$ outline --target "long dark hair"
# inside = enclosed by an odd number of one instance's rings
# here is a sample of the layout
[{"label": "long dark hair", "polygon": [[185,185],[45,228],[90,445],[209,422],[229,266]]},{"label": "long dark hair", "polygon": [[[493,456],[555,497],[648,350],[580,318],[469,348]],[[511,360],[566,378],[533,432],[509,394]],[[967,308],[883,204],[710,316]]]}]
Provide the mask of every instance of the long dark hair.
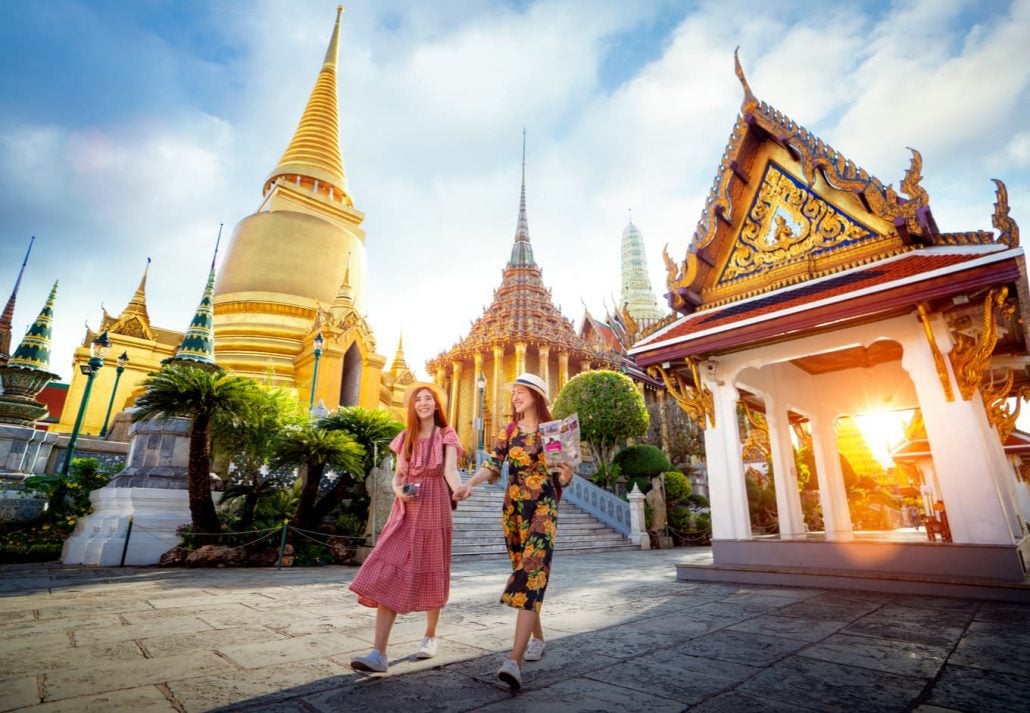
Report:
[{"label": "long dark hair", "polygon": [[[534,402],[536,413],[538,418],[538,422],[545,422],[553,420],[552,416],[546,401],[542,395],[533,388],[525,387],[531,394]],[[516,427],[521,414],[515,411],[513,406],[512,422]]]}]

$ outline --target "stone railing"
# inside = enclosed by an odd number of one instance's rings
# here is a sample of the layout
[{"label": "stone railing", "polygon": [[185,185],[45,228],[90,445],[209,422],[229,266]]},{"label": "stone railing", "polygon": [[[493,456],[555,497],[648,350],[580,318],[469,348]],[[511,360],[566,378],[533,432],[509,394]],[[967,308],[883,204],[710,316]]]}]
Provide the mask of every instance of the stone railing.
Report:
[{"label": "stone railing", "polygon": [[650,545],[649,537],[644,528],[644,497],[637,487],[628,495],[629,502],[599,487],[587,479],[577,474],[570,485],[563,489],[563,499],[629,538],[643,549],[648,549]]}]

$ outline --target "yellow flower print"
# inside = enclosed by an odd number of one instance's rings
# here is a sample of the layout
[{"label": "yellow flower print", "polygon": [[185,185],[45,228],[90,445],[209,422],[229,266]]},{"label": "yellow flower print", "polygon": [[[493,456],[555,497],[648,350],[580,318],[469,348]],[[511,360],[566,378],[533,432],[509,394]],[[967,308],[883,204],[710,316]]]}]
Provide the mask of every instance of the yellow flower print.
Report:
[{"label": "yellow flower print", "polygon": [[501,598],[500,602],[506,604],[510,602],[511,598],[511,594],[507,592],[503,592]]},{"label": "yellow flower print", "polygon": [[508,490],[508,495],[512,500],[516,500],[520,498],[521,490],[517,485],[511,485]]},{"label": "yellow flower print", "polygon": [[544,528],[545,532],[548,537],[553,539],[556,535],[556,528],[555,524],[553,520],[547,520],[544,524]]},{"label": "yellow flower print", "polygon": [[509,459],[515,464],[523,466],[529,466],[532,462],[530,455],[521,447],[516,446],[510,449],[508,455]]},{"label": "yellow flower print", "polygon": [[519,592],[511,597],[511,602],[512,606],[519,608],[524,608],[527,600],[527,596],[524,592]]},{"label": "yellow flower print", "polygon": [[540,571],[528,577],[527,584],[528,589],[535,591],[541,590],[546,586],[547,580],[547,575],[546,571]]},{"label": "yellow flower print", "polygon": [[534,547],[531,543],[527,543],[523,550],[522,555],[527,558],[532,557],[535,551]]},{"label": "yellow flower print", "polygon": [[546,476],[541,475],[538,473],[534,473],[534,474],[527,476],[524,481],[527,488],[533,492],[539,491],[542,486],[547,480]]},{"label": "yellow flower print", "polygon": [[534,512],[534,517],[543,517],[548,515],[550,510],[549,505],[545,502],[538,502],[538,503]]}]

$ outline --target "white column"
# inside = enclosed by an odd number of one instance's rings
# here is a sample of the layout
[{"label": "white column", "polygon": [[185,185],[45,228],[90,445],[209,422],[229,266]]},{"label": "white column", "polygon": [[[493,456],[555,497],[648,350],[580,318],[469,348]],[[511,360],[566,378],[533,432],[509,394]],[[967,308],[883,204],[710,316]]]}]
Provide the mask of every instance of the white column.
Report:
[{"label": "white column", "polygon": [[627,495],[630,505],[630,538],[633,543],[639,545],[641,549],[650,549],[650,537],[645,528],[645,512],[644,508],[645,496],[639,489],[638,485],[635,482],[632,491]]},{"label": "white column", "polygon": [[739,396],[736,388],[731,385],[721,385],[705,382],[713,392],[716,426],[705,430],[705,444],[707,459],[713,534],[713,539],[744,540],[751,538],[751,528],[736,407]]},{"label": "white column", "polygon": [[844,485],[836,430],[833,416],[825,414],[812,415],[811,421],[814,457],[816,465],[820,502],[822,509],[826,541],[850,541],[854,539],[853,528]]},{"label": "white column", "polygon": [[[1010,477],[1007,466],[1003,471],[998,464],[1004,462],[1004,453],[997,435],[987,420],[979,390],[970,401],[963,401],[948,366],[954,400],[947,402],[925,334],[915,329],[901,341],[904,351],[902,365],[912,379],[922,411],[936,474],[954,543],[1012,544],[1026,535],[1018,504],[1006,479]],[[938,346],[944,352],[950,351],[952,343],[948,330],[936,316],[931,321]],[[920,326],[913,317],[914,328]]]},{"label": "white column", "polygon": [[764,398],[773,470],[779,528],[781,539],[791,539],[804,538],[805,534],[804,520],[797,480],[796,467],[790,433],[789,416],[786,410],[780,406],[778,400],[771,395]]}]

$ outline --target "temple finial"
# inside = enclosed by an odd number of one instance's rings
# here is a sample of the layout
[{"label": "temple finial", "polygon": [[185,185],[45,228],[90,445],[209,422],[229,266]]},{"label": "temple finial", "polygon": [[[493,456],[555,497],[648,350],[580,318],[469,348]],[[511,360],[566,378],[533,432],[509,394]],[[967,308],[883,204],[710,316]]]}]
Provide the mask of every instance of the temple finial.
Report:
[{"label": "temple finial", "polygon": [[751,113],[758,107],[759,103],[752,91],[747,81],[741,64],[739,60],[739,45],[734,51],[735,72],[744,90],[744,98],[742,102],[741,112],[746,115]]},{"label": "temple finial", "polygon": [[535,262],[530,242],[526,204],[526,181],[525,177],[526,157],[526,129],[524,126],[523,131],[522,160],[522,176],[519,213],[514,244],[512,250],[509,265],[514,266],[534,266]]},{"label": "temple finial", "polygon": [[45,371],[49,370],[54,303],[59,283],[55,281],[44,306],[34,323],[29,327],[22,341],[6,365],[12,367]]},{"label": "temple finial", "polygon": [[6,361],[10,353],[11,333],[13,322],[13,316],[17,295],[24,271],[36,237],[32,236],[16,279],[12,292],[4,309],[0,316],[0,366]]},{"label": "temple finial", "polygon": [[146,304],[146,285],[151,258],[147,257],[145,269],[138,286],[133,296],[119,318],[120,319],[127,314],[134,314],[147,316],[148,319]]},{"label": "temple finial", "polygon": [[341,22],[343,7],[338,5],[336,20],[323,63],[295,133],[279,162],[265,181],[263,194],[267,195],[276,179],[280,178],[303,186],[319,195],[324,195],[324,189],[328,189],[329,199],[353,206],[347,191],[345,173],[340,147],[336,68],[339,48]]}]

